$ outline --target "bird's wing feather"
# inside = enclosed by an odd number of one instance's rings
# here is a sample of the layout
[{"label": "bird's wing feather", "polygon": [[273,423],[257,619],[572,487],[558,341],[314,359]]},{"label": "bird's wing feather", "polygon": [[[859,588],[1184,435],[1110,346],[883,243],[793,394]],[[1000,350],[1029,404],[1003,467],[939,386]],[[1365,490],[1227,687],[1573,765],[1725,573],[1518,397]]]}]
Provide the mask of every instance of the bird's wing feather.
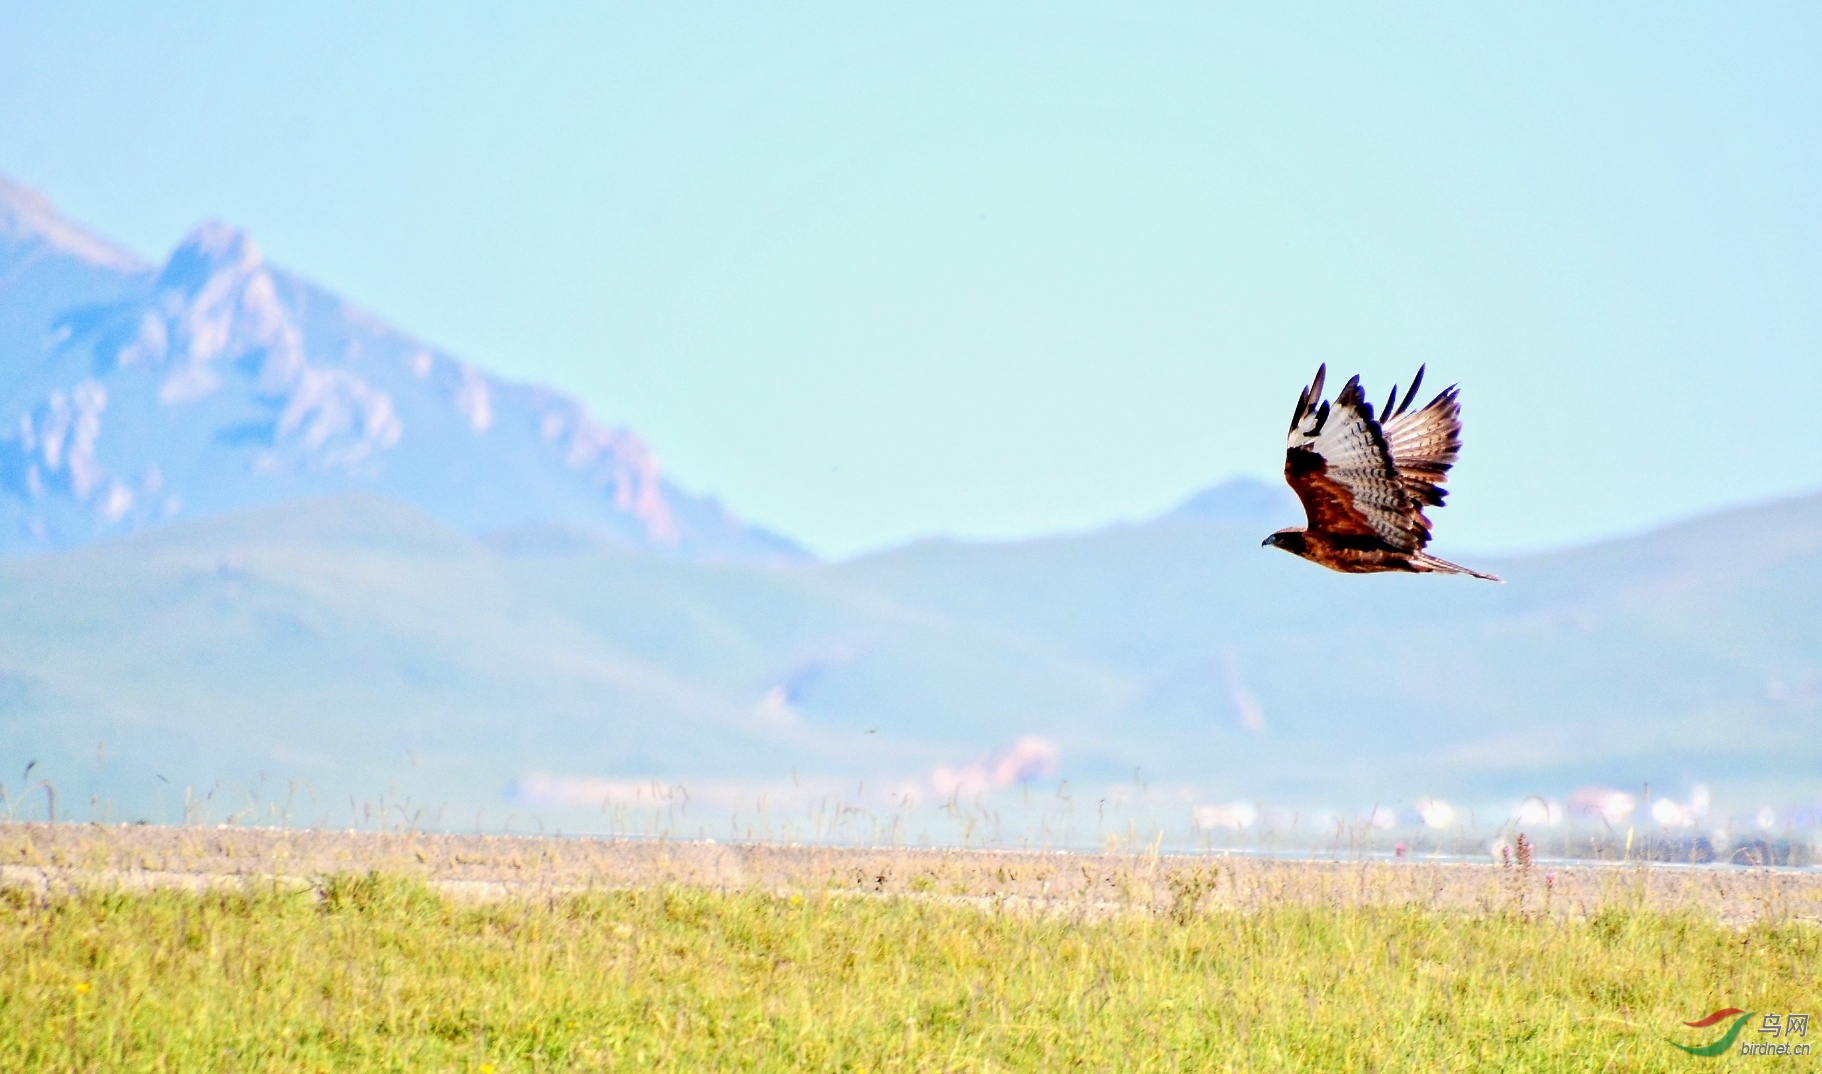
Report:
[{"label": "bird's wing feather", "polygon": [[1285,478],[1304,505],[1310,530],[1337,536],[1376,537],[1393,547],[1411,552],[1421,548],[1429,539],[1428,525],[1394,462],[1391,449],[1355,377],[1349,381],[1332,405],[1319,399],[1323,371],[1319,371],[1315,382],[1302,394],[1287,441]]},{"label": "bird's wing feather", "polygon": [[1419,410],[1411,411],[1409,406],[1422,379],[1422,367],[1397,409],[1384,415],[1382,429],[1391,459],[1427,540],[1430,525],[1422,513],[1425,506],[1442,506],[1447,493],[1441,487],[1460,452],[1460,409],[1457,388],[1453,386],[1440,393]]},{"label": "bird's wing feather", "polygon": [[1447,480],[1447,473],[1459,456],[1460,444],[1459,404],[1456,389],[1451,388],[1436,397],[1421,410],[1399,414],[1384,423],[1383,432],[1393,463],[1412,498],[1419,504],[1442,505],[1444,493],[1438,486]]}]

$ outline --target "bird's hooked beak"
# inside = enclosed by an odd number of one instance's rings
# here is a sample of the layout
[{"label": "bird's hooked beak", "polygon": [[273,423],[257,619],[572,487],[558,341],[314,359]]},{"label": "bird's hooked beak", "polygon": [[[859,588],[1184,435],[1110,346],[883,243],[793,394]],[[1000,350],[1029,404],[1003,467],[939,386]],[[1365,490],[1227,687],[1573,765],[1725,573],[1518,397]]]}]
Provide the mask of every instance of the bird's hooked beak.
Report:
[{"label": "bird's hooked beak", "polygon": [[1261,547],[1275,547],[1299,555],[1303,555],[1300,537],[1300,531],[1290,530],[1280,530],[1272,533],[1261,542]]}]

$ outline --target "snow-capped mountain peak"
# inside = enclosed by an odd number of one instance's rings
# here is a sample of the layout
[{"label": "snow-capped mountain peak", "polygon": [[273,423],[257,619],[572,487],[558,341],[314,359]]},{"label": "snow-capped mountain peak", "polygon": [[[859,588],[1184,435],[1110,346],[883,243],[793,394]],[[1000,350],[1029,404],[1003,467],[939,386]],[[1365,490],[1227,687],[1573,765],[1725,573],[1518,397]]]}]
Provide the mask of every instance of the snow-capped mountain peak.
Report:
[{"label": "snow-capped mountain peak", "polygon": [[686,494],[665,478],[651,448],[632,431],[599,423],[579,402],[547,389],[505,382],[423,343],[269,263],[248,234],[214,220],[191,231],[156,272],[109,252],[106,244],[57,216],[43,199],[0,184],[0,549],[62,546],[184,515],[354,487],[390,494],[469,532],[552,526],[597,530],[665,554],[762,559],[804,558],[790,542],[741,523],[711,500]]}]

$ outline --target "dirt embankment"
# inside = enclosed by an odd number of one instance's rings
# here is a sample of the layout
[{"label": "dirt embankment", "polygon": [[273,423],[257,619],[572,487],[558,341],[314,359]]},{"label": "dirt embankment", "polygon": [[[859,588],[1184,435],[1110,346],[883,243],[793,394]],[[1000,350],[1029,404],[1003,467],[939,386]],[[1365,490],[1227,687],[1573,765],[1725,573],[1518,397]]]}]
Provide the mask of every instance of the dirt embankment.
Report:
[{"label": "dirt embankment", "polygon": [[0,884],[50,893],[77,888],[216,887],[266,883],[308,886],[326,875],[374,870],[421,879],[456,897],[507,898],[670,884],[783,892],[837,892],[956,900],[1004,910],[1100,914],[1123,912],[1185,913],[1294,904],[1340,908],[1405,905],[1483,913],[1508,912],[1585,918],[1611,906],[1690,910],[1736,925],[1765,920],[1822,921],[1822,871],[1642,866],[1505,866],[1426,861],[1312,862],[1227,857],[903,848],[863,848],[577,838],[308,830],[0,823]]}]

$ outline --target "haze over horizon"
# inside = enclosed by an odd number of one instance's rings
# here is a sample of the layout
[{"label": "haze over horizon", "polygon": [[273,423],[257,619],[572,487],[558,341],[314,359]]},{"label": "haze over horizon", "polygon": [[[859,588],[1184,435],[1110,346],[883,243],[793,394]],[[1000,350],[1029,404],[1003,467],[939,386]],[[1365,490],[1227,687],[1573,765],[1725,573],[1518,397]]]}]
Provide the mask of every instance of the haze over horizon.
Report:
[{"label": "haze over horizon", "polygon": [[1561,547],[1818,487],[1813,454],[1765,448],[1767,414],[1822,390],[1822,79],[1807,60],[1822,42],[1822,15],[1806,7],[1404,10],[1107,13],[941,7],[910,13],[805,8],[759,13],[685,7],[444,11],[435,21],[337,4],[302,10],[198,4],[174,9],[17,4],[0,15],[0,170],[44,192],[72,217],[158,262],[197,221],[217,217],[247,229],[275,262],[487,370],[556,386],[643,434],[679,481],[832,558],[936,533],[1006,539],[1150,517],[1230,474],[1275,475],[1290,403],[1319,360],[1381,393],[1426,361],[1434,385],[1463,384],[1467,446],[1436,546],[1447,555]]},{"label": "haze over horizon", "polygon": [[0,550],[58,550],[0,560],[0,744],[39,798],[0,784],[6,817],[51,816],[57,801],[88,801],[90,819],[206,821],[217,791],[236,817],[290,822],[274,790],[304,784],[315,824],[335,822],[321,804],[409,800],[431,824],[529,810],[565,831],[632,830],[619,813],[689,799],[752,839],[740,815],[787,805],[822,831],[818,802],[936,823],[918,838],[965,840],[978,814],[945,812],[955,795],[1055,804],[994,839],[1069,838],[1076,789],[1183,844],[1223,830],[1340,839],[1347,824],[1484,836],[1480,822],[1614,826],[1649,802],[1649,821],[1702,857],[1814,833],[1822,692],[1822,493],[1716,514],[1631,540],[1543,555],[1475,560],[1513,584],[1338,575],[1260,548],[1260,537],[1297,514],[1281,482],[1218,484],[1145,523],[1023,541],[921,542],[831,564],[672,480],[636,432],[603,423],[573,397],[503,379],[270,262],[246,232],[209,222],[154,266],[95,236],[28,188],[0,179]]}]

